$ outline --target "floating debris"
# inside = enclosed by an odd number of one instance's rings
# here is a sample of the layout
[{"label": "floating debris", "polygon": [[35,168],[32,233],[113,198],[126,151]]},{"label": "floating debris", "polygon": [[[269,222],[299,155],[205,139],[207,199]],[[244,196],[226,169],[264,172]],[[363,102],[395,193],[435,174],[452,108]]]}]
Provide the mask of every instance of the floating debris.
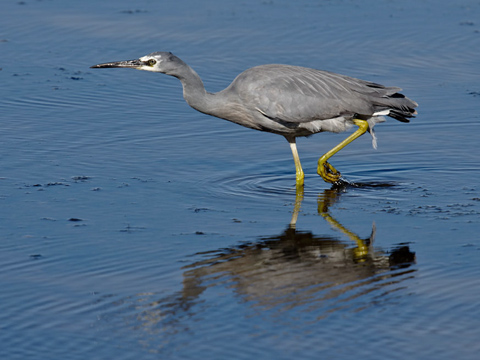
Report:
[{"label": "floating debris", "polygon": [[86,176],[82,175],[80,176],[76,176],[70,177],[73,179],[71,180],[78,181],[86,181],[92,178],[90,176]]}]

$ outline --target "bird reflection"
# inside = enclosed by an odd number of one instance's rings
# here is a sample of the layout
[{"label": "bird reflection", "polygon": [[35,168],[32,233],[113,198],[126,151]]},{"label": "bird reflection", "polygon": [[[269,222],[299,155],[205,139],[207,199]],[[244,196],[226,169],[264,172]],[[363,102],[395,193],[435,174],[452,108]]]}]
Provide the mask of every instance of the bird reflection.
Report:
[{"label": "bird reflection", "polygon": [[[339,200],[344,188],[340,187],[325,191],[318,196],[318,213],[335,229],[347,236],[350,241],[346,242],[332,236],[317,236],[309,231],[301,231],[297,229],[297,222],[303,198],[303,191],[297,191],[291,223],[280,235],[264,237],[254,242],[235,247],[201,254],[210,256],[208,258],[185,267],[182,298],[187,299],[196,298],[209,287],[218,285],[228,282],[239,296],[255,305],[270,309],[280,307],[284,310],[293,307],[307,305],[311,308],[322,306],[322,302],[329,301],[330,311],[342,307],[347,300],[355,307],[354,300],[383,287],[390,287],[377,296],[387,296],[389,291],[395,291],[395,285],[411,276],[414,271],[408,268],[414,262],[415,254],[406,246],[400,246],[388,252],[373,247],[376,231],[374,223],[370,235],[362,238],[338,222],[329,211],[329,207]],[[362,302],[361,307],[369,305]],[[371,302],[379,300],[371,298]]]},{"label": "bird reflection", "polygon": [[182,290],[161,297],[158,293],[139,294],[135,302],[135,328],[144,330],[157,338],[161,332],[163,340],[178,333],[190,331],[187,319],[202,315],[209,306],[214,307],[217,296],[208,296],[208,290],[213,288],[225,290],[255,311],[269,310],[266,314],[282,314],[281,321],[286,322],[291,315],[293,323],[298,323],[298,311],[308,314],[309,321],[317,321],[339,311],[360,311],[366,308],[395,301],[403,292],[398,290],[406,287],[405,280],[413,278],[416,270],[411,266],[415,260],[415,255],[407,245],[401,245],[388,252],[373,246],[376,233],[374,223],[370,235],[362,238],[335,219],[328,209],[339,200],[346,188],[336,187],[319,194],[317,199],[318,213],[334,229],[348,237],[346,242],[335,236],[316,235],[309,231],[298,230],[297,223],[304,195],[299,189],[293,206],[292,219],[284,231],[278,235],[260,238],[256,241],[229,248],[194,254],[205,259],[184,267]]}]

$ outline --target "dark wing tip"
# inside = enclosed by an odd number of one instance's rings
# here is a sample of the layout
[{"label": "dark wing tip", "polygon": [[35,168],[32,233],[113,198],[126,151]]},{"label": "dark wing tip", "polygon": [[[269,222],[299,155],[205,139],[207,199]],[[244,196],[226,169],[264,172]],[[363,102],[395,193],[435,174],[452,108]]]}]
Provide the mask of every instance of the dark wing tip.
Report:
[{"label": "dark wing tip", "polygon": [[407,123],[410,122],[409,118],[414,118],[417,113],[414,109],[409,109],[409,111],[395,110],[390,110],[390,113],[387,115],[401,122]]}]

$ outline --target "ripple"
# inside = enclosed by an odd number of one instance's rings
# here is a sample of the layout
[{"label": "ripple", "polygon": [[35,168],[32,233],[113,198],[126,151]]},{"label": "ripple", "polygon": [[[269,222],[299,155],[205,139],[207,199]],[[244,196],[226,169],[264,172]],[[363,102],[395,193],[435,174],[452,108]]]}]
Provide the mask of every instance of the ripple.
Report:
[{"label": "ripple", "polygon": [[[223,172],[218,175],[212,176],[201,180],[201,184],[212,196],[219,197],[231,196],[236,197],[264,198],[273,196],[276,197],[284,195],[289,197],[296,194],[295,175],[280,172],[276,173],[268,173],[252,172],[248,174],[231,173],[227,174]],[[304,181],[310,185],[304,187],[304,195],[316,195],[321,191],[330,186],[323,182],[319,176],[315,174],[307,174]]]},{"label": "ripple", "polygon": [[[216,175],[205,178],[200,181],[200,186],[206,189],[209,195],[216,197],[243,197],[258,198],[288,196],[289,199],[297,193],[294,174],[280,173],[262,173],[258,172],[252,172],[248,174],[232,173],[227,174],[223,172]],[[400,184],[393,181],[352,181],[344,179],[335,184],[327,184],[316,174],[305,174],[305,185],[302,194],[307,197],[314,197],[328,189],[334,190],[338,192],[342,192],[353,189],[374,189],[391,188]]]}]

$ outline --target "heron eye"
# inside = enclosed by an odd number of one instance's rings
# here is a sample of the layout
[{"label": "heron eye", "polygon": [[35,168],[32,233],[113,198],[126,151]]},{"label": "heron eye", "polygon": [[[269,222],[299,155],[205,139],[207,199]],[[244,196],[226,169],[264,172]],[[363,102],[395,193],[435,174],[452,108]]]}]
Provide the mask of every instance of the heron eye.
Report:
[{"label": "heron eye", "polygon": [[150,59],[147,61],[147,65],[152,67],[156,64],[156,60],[152,59]]}]

